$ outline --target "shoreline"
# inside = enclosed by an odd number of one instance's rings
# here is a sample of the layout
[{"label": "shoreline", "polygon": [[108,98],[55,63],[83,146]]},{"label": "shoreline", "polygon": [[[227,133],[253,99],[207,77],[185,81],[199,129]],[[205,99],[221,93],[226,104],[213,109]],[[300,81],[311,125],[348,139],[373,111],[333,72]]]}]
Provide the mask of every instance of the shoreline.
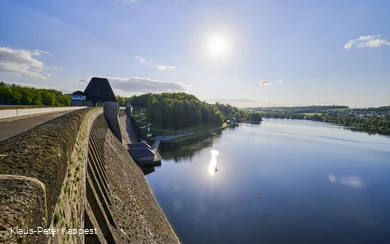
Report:
[{"label": "shoreline", "polygon": [[279,118],[270,117],[264,119],[269,119],[288,120],[292,120],[305,121],[309,121],[325,123],[333,125],[339,126],[344,129],[349,130],[356,132],[366,133],[370,135],[375,135],[390,136],[390,133],[384,132],[382,132],[378,130],[373,130],[360,128],[352,126],[348,126],[340,124],[330,122],[313,120],[309,119],[302,119],[296,118],[298,119],[284,118]]}]

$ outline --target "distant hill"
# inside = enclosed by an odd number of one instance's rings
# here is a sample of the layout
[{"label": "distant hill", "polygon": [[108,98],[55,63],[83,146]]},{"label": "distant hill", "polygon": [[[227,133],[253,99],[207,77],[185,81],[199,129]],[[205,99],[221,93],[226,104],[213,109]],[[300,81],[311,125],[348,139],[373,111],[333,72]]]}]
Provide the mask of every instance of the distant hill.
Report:
[{"label": "distant hill", "polygon": [[274,111],[287,111],[303,113],[311,113],[323,111],[338,109],[338,110],[345,109],[349,109],[349,107],[347,106],[332,105],[320,106],[313,105],[309,106],[304,106],[284,107],[262,107],[250,108],[246,108],[246,110],[263,111],[261,112]]}]

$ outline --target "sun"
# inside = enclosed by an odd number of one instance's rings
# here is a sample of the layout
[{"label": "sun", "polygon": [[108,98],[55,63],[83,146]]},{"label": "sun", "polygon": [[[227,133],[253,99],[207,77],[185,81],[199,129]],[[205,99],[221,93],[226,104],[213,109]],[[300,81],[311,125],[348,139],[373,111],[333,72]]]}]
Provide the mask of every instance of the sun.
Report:
[{"label": "sun", "polygon": [[229,43],[227,39],[225,37],[221,36],[214,36],[208,40],[208,50],[211,55],[216,56],[220,56],[226,54],[229,48]]}]

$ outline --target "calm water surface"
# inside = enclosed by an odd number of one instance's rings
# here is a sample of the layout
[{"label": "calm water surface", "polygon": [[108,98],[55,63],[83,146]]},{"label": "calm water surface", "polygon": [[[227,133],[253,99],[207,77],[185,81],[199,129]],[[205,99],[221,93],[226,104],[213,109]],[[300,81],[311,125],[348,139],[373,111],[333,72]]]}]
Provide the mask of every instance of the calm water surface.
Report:
[{"label": "calm water surface", "polygon": [[390,137],[353,132],[333,125],[316,122],[266,119],[261,125],[242,124],[237,128],[224,131],[219,138],[198,147],[185,148],[178,151],[162,151],[162,166],[146,177],[158,202],[181,239],[185,243],[390,243]]}]

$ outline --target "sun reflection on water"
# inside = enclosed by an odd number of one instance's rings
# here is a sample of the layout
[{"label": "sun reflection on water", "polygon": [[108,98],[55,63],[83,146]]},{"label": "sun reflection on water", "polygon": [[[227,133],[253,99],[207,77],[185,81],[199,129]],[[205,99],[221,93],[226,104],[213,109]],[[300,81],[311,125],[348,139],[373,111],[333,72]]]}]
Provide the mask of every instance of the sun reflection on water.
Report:
[{"label": "sun reflection on water", "polygon": [[209,171],[210,176],[212,176],[218,171],[217,164],[217,157],[219,154],[220,153],[216,150],[211,150],[211,158],[210,163],[208,169],[208,173]]}]

